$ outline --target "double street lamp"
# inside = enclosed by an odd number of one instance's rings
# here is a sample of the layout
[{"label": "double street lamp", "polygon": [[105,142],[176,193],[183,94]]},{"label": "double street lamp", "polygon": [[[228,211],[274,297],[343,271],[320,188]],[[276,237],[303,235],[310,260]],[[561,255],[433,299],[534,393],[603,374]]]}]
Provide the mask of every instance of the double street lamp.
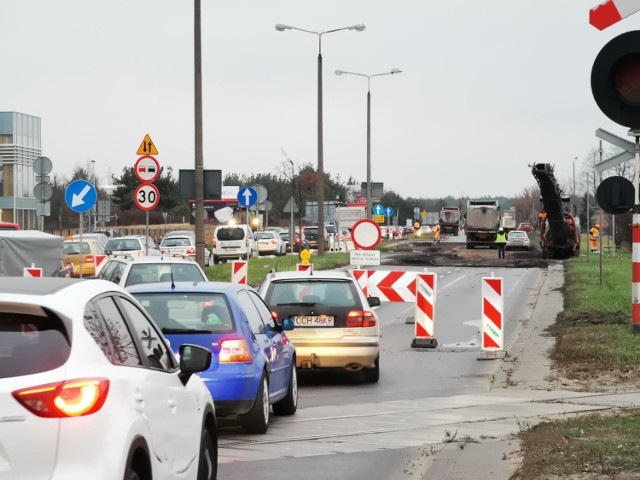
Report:
[{"label": "double street lamp", "polygon": [[[324,31],[313,31],[281,24],[275,24],[276,31],[295,30],[316,35],[318,36],[318,59],[317,63],[318,67],[317,80],[318,85],[317,114],[317,193],[318,215],[318,228],[319,236],[323,235],[324,229],[324,180],[323,157],[323,108],[322,85],[322,61],[321,46],[322,36],[326,34],[344,30],[354,30],[360,32],[365,29],[365,24],[360,24]],[[318,255],[324,254],[324,242],[318,241]]]},{"label": "double street lamp", "polygon": [[402,73],[402,70],[394,68],[389,71],[375,74],[365,74],[340,70],[335,71],[335,75],[354,75],[367,78],[368,89],[367,92],[367,157],[366,186],[367,212],[367,218],[372,218],[372,190],[371,167],[371,95],[370,88],[371,78],[379,76],[392,75]]}]

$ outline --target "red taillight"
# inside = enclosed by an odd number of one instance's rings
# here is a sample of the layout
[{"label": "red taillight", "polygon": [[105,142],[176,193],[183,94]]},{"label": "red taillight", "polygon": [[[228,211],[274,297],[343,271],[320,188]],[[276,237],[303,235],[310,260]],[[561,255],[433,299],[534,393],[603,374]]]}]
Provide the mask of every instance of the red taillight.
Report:
[{"label": "red taillight", "polygon": [[247,344],[244,339],[230,339],[222,341],[220,346],[219,361],[221,363],[235,363],[252,362],[253,358],[250,352]]},{"label": "red taillight", "polygon": [[376,318],[372,311],[350,311],[347,316],[346,328],[359,328],[372,327],[376,325]]},{"label": "red taillight", "polygon": [[85,263],[94,263],[94,256],[92,255],[86,255],[84,258]]},{"label": "red taillight", "polygon": [[195,255],[196,253],[194,249],[187,249],[185,253],[187,255]]},{"label": "red taillight", "polygon": [[65,381],[23,389],[12,392],[13,397],[28,410],[37,416],[49,418],[61,418],[88,415],[98,411],[105,402],[109,388],[109,381],[104,378],[85,378]]},{"label": "red taillight", "polygon": [[271,311],[273,318],[277,321],[279,321],[279,316],[277,312],[275,311]]}]

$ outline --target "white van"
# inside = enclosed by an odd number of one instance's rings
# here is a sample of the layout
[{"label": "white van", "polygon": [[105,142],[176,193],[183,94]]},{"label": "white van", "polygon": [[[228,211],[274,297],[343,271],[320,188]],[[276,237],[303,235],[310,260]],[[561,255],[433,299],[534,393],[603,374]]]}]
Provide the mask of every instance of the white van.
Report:
[{"label": "white van", "polygon": [[212,250],[214,263],[218,263],[223,260],[230,259],[249,259],[253,257],[258,257],[258,243],[252,230],[246,225],[222,225],[215,228],[212,240]]}]

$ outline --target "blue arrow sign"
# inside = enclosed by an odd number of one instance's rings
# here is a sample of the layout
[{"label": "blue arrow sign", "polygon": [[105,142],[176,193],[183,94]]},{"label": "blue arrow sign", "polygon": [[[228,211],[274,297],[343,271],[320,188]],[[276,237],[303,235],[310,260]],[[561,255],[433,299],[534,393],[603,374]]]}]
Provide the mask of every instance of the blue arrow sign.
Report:
[{"label": "blue arrow sign", "polygon": [[257,192],[254,188],[250,187],[242,187],[239,191],[237,195],[237,200],[241,206],[247,208],[253,206],[257,201],[258,196]]},{"label": "blue arrow sign", "polygon": [[373,213],[376,215],[383,215],[384,213],[384,208],[381,204],[377,204],[373,206]]},{"label": "blue arrow sign", "polygon": [[391,218],[394,214],[394,209],[391,207],[387,207],[384,209],[384,213],[387,218]]},{"label": "blue arrow sign", "polygon": [[69,184],[65,192],[65,199],[66,203],[71,210],[78,213],[86,212],[94,207],[97,199],[97,192],[95,186],[91,183],[89,181],[80,179]]}]

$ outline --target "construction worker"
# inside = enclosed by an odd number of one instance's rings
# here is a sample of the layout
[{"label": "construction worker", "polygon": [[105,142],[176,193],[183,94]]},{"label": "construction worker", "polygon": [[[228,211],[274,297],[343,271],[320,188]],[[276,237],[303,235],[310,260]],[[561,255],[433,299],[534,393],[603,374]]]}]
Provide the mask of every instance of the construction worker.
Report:
[{"label": "construction worker", "polygon": [[589,235],[591,252],[596,252],[598,249],[598,240],[600,233],[600,225],[596,224],[590,231]]},{"label": "construction worker", "polygon": [[505,253],[507,240],[506,235],[503,228],[499,227],[495,242],[498,250],[498,259],[505,259]]},{"label": "construction worker", "polygon": [[436,222],[434,228],[433,233],[434,231],[434,239],[435,243],[439,243],[440,241],[440,227],[439,222]]}]

